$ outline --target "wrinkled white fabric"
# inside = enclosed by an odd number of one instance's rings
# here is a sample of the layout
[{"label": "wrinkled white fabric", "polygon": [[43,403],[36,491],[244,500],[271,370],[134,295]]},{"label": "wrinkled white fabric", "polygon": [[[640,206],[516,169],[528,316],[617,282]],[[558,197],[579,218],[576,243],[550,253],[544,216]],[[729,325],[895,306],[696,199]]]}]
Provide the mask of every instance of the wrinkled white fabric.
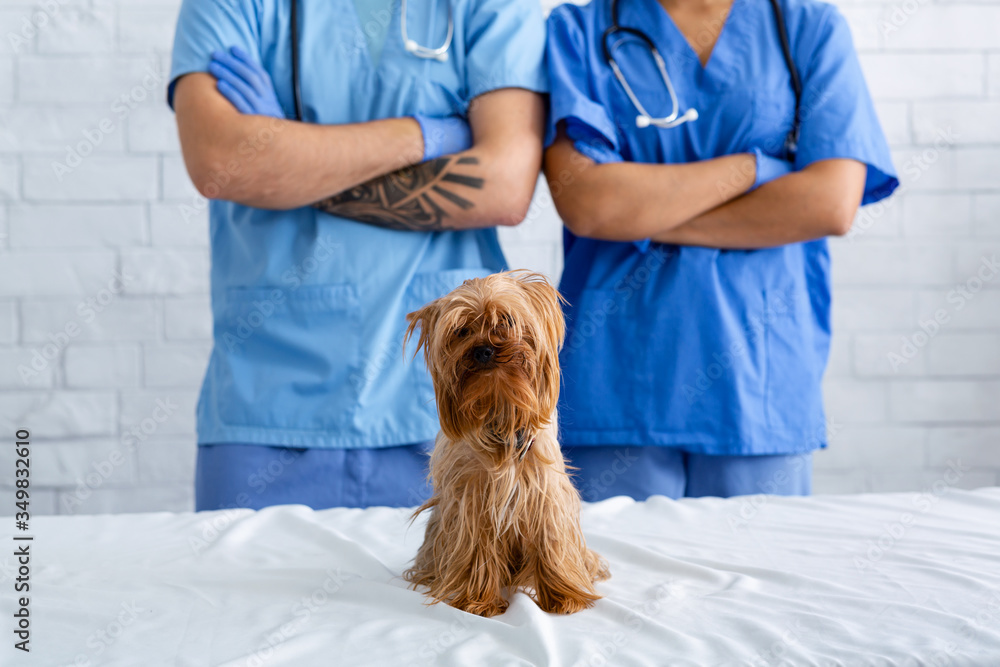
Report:
[{"label": "wrinkled white fabric", "polygon": [[[12,558],[3,556],[4,665],[242,666],[375,665],[604,665],[971,665],[1000,666],[1000,487],[968,492],[941,487],[923,494],[668,500],[657,496],[642,504],[620,497],[584,506],[582,521],[590,545],[609,561],[613,579],[598,585],[604,598],[591,610],[564,618],[543,613],[523,594],[516,595],[505,615],[487,620],[439,604],[430,606],[399,577],[422,541],[422,520],[408,527],[409,511],[384,508],[313,511],[302,506],[196,514],[149,514],[34,518],[32,526],[32,653],[27,657],[11,649]],[[9,519],[0,534],[11,545]]]}]

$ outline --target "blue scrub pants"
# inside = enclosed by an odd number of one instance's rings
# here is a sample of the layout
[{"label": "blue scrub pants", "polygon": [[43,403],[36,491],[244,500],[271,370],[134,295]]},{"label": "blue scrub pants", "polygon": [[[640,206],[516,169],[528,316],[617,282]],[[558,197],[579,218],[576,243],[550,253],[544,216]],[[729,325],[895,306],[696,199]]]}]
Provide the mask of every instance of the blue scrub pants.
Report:
[{"label": "blue scrub pants", "polygon": [[[431,488],[427,481],[429,455],[433,442],[412,445],[366,449],[322,449],[233,444],[201,445],[198,449],[195,486],[197,511],[237,508],[259,509],[278,504],[302,504],[313,508],[378,506],[409,507],[420,505],[430,496]],[[811,492],[812,454],[743,456],[696,455],[675,448],[655,446],[563,446],[563,452],[570,465],[577,468],[572,477],[584,500],[592,502],[623,494],[642,501],[654,493],[672,498],[710,496],[725,497],[750,494],[807,495]]]},{"label": "blue scrub pants", "polygon": [[584,500],[592,502],[619,495],[626,495],[641,501],[656,493],[672,498],[711,496],[725,497],[756,494],[791,495],[809,495],[811,491],[812,467],[812,452],[790,455],[753,455],[731,456],[694,454],[672,447],[623,445],[619,446],[563,446],[563,452],[570,465],[578,469],[573,472],[573,479]]},{"label": "blue scrub pants", "polygon": [[196,511],[236,508],[260,509],[267,506],[283,504],[303,504],[312,508],[385,506],[408,507],[420,505],[430,496],[431,489],[427,481],[429,457],[433,442],[382,448],[352,449],[290,448],[259,445],[231,444],[199,445],[198,450],[195,485]]}]

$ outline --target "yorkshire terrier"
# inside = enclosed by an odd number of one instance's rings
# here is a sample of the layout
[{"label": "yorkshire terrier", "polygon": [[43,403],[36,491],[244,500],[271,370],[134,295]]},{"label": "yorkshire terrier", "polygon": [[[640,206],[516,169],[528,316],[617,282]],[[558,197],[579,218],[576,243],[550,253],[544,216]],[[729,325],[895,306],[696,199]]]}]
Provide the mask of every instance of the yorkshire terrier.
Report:
[{"label": "yorkshire terrier", "polygon": [[430,512],[423,544],[405,577],[414,587],[425,586],[431,599],[486,618],[503,613],[509,605],[506,596],[523,589],[545,612],[567,614],[591,607],[600,597],[593,583],[610,577],[606,563],[586,545],[579,521],[580,497],[568,475],[557,438],[556,409],[560,385],[558,354],[566,331],[558,293],[541,274],[517,271],[468,280],[454,291],[409,314],[406,341],[420,328],[416,352],[422,348],[434,386],[441,429],[430,459],[431,498],[414,513]]}]

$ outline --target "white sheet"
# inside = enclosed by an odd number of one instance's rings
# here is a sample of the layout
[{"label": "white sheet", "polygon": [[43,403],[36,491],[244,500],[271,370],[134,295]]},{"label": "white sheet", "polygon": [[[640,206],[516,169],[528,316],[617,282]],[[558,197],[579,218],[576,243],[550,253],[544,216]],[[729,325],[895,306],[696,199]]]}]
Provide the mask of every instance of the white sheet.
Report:
[{"label": "white sheet", "polygon": [[[937,493],[778,498],[670,500],[658,496],[642,504],[621,497],[585,507],[583,521],[590,545],[610,561],[613,579],[598,586],[605,596],[593,610],[566,617],[547,616],[524,595],[517,595],[507,613],[492,620],[471,616],[442,605],[424,606],[424,598],[398,577],[422,540],[422,523],[407,528],[407,510],[386,509],[313,511],[301,506],[283,506],[262,511],[34,518],[31,655],[11,650],[11,558],[6,556],[4,595],[3,665],[295,665],[797,665],[1000,665],[1000,487],[966,493],[940,485]],[[10,544],[10,517],[4,517],[4,544]]]}]

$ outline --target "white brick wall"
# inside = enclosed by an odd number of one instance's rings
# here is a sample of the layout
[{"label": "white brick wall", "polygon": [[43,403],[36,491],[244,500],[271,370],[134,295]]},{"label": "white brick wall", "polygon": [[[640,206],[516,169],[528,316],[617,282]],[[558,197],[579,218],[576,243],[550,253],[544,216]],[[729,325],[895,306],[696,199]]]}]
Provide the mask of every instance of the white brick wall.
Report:
[{"label": "white brick wall", "polygon": [[[192,505],[194,403],[210,340],[206,215],[185,223],[177,206],[194,194],[185,172],[171,115],[162,100],[177,0],[58,0],[59,14],[31,34],[22,33],[24,19],[40,24],[35,0],[4,0],[0,19],[0,430],[29,425],[35,441],[34,510],[65,513],[189,509]],[[834,431],[832,447],[816,456],[816,492],[914,490],[934,481],[954,458],[970,468],[959,484],[970,487],[997,483],[1000,470],[1000,277],[980,283],[976,275],[982,260],[1000,253],[1000,7],[996,0],[841,0],[904,184],[899,196],[861,212],[852,237],[834,241],[835,335],[825,394]],[[525,224],[500,232],[512,265],[532,267],[557,278],[561,269],[560,226],[543,186]],[[0,448],[0,513],[9,513],[10,448]],[[920,326],[943,310],[948,319],[925,341]],[[905,349],[904,338],[912,344],[913,357],[894,365],[888,354]]]}]

